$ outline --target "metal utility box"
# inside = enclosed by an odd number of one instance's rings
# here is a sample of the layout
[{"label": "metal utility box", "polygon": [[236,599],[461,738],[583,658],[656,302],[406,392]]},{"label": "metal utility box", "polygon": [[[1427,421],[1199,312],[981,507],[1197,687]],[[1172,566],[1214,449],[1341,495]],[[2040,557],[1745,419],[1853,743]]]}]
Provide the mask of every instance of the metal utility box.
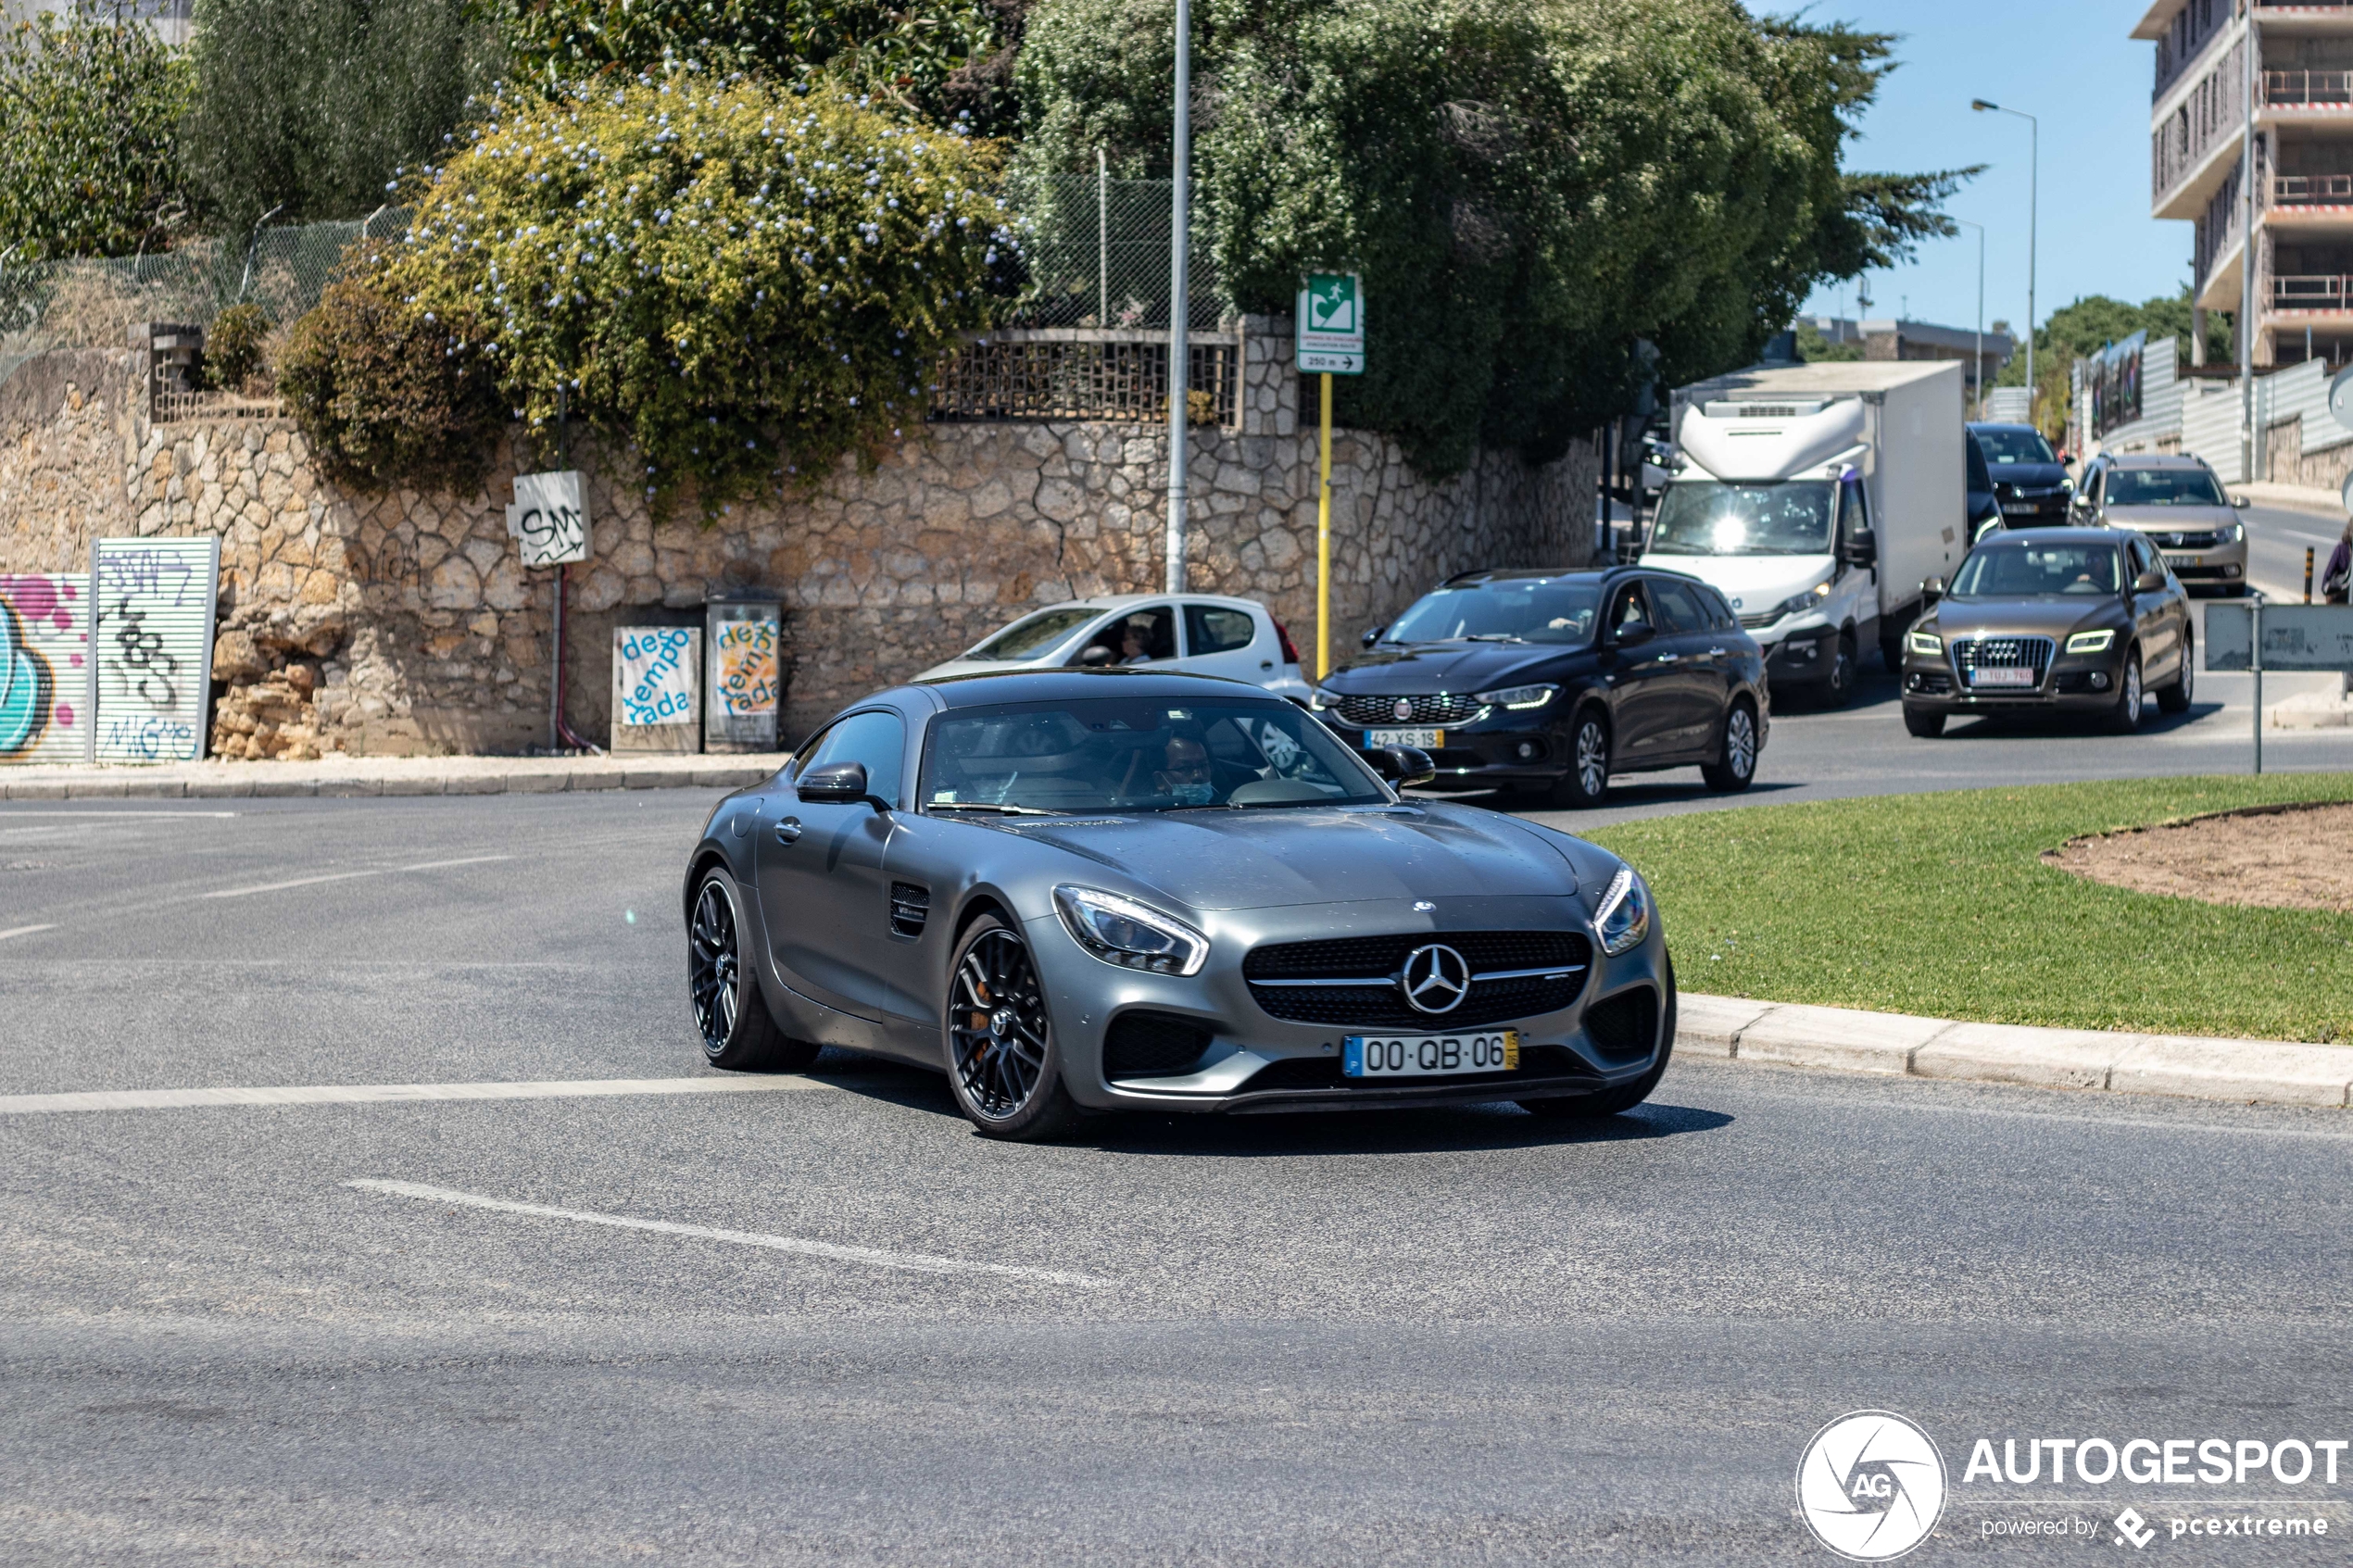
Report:
[{"label": "metal utility box", "polygon": [[663,626],[616,626],[612,669],[610,749],[614,752],[694,753],[698,750],[702,629],[692,627]]},{"label": "metal utility box", "polygon": [[708,696],[704,709],[704,750],[714,753],[763,753],[776,751],[783,684],[781,603],[775,595],[742,591],[712,593],[707,601],[704,646],[708,651],[705,687]]}]

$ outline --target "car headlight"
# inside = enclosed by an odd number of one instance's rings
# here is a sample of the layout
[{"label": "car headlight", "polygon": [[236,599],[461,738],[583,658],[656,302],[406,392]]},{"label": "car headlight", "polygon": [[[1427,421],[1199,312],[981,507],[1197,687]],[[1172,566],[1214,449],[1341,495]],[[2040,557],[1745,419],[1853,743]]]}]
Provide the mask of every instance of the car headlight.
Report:
[{"label": "car headlight", "polygon": [[1076,886],[1056,886],[1053,896],[1063,924],[1076,942],[1095,958],[1116,966],[1159,973],[1189,976],[1199,972],[1208,957],[1209,944],[1206,936],[1169,916],[1120,895]]},{"label": "car headlight", "polygon": [[1475,694],[1474,700],[1482,704],[1504,707],[1508,709],[1532,709],[1544,706],[1557,694],[1559,687],[1553,684],[1539,684],[1493,690]]},{"label": "car headlight", "polygon": [[2112,646],[2115,634],[2113,631],[2104,629],[2073,633],[2067,639],[2065,651],[2070,654],[2088,654],[2103,652]]},{"label": "car headlight", "polygon": [[1914,630],[1907,633],[1907,645],[1911,652],[1931,656],[1941,655],[1944,649],[1941,635]]},{"label": "car headlight", "polygon": [[1648,936],[1652,922],[1650,897],[1645,884],[1630,867],[1621,866],[1602,897],[1594,922],[1605,952],[1612,956],[1621,955],[1639,946]]},{"label": "car headlight", "polygon": [[1311,688],[1308,699],[1310,709],[1320,712],[1329,710],[1337,707],[1342,699],[1340,694],[1333,693],[1320,686]]},{"label": "car headlight", "polygon": [[2221,542],[2226,545],[2238,543],[2245,538],[2246,533],[2243,524],[2234,521],[2221,532]]},{"label": "car headlight", "polygon": [[1774,609],[1775,621],[1807,613],[1818,608],[1831,593],[1831,584],[1826,581],[1784,600]]}]

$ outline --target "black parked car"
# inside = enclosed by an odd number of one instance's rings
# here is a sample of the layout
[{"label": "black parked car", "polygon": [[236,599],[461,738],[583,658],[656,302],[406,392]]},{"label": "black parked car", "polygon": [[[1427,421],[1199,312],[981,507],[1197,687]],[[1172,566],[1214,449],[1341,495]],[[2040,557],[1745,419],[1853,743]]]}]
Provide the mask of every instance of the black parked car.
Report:
[{"label": "black parked car", "polygon": [[1458,575],[1418,600],[1391,624],[1365,634],[1365,653],[1322,682],[1310,701],[1329,725],[1367,754],[1395,744],[1428,752],[1438,771],[1430,787],[1461,790],[1508,789],[1548,796],[1560,808],[1589,808],[1604,800],[1611,774],[1700,764],[1710,788],[1730,792],[1747,788],[1767,736],[1769,710],[1762,654],[1721,596],[1705,583],[1677,574],[1623,567],[1603,571],[1483,571]]},{"label": "black parked car", "polygon": [[1966,427],[1988,465],[1998,507],[2006,527],[2062,526],[2069,524],[2074,487],[2064,466],[2037,429],[2026,424],[1970,423]]},{"label": "black parked car", "polygon": [[2002,524],[2002,514],[1993,478],[1982,449],[1973,434],[1964,434],[1966,484],[1965,511],[1969,539],[1973,542]]},{"label": "black parked car", "polygon": [[2192,703],[2196,662],[2193,625],[2183,588],[2143,535],[2117,528],[1996,532],[1969,551],[1947,589],[1936,577],[1924,583],[1931,607],[1907,632],[1902,701],[1906,727],[1914,736],[1937,737],[1950,717],[2007,712],[2073,712],[2096,720],[2120,734],[2138,729],[2149,694],[2167,713],[2184,712]]}]

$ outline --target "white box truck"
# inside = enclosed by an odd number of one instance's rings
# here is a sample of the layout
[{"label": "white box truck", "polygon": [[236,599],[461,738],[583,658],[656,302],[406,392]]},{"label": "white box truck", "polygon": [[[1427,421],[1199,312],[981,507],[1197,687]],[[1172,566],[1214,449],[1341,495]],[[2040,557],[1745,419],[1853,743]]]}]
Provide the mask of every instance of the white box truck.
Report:
[{"label": "white box truck", "polygon": [[1903,634],[1920,609],[1922,580],[1950,574],[1967,550],[1962,368],[1957,361],[1860,362],[1759,366],[1676,390],[1671,408],[1676,466],[1649,530],[1642,564],[1697,576],[1721,591],[1766,652],[1768,681],[1775,690],[1809,686],[1833,705],[1851,695],[1860,653],[1877,644],[1889,670],[1901,669]]}]

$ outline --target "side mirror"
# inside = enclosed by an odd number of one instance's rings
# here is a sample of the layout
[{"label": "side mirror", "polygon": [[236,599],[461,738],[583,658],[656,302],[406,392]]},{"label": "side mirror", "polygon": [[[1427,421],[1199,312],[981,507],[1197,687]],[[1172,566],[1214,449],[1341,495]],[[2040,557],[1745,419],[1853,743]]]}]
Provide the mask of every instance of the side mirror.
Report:
[{"label": "side mirror", "polygon": [[1856,530],[1849,538],[1844,547],[1843,558],[1847,564],[1860,568],[1874,567],[1877,558],[1875,533],[1867,528]]},{"label": "side mirror", "polygon": [[2251,505],[2251,497],[2244,495],[2231,496],[2230,504],[2235,509],[2247,509]]},{"label": "side mirror", "polygon": [[1921,583],[1921,594],[1924,606],[1936,604],[1946,594],[1946,581],[1941,576],[1931,576]]},{"label": "side mirror", "polygon": [[1646,621],[1633,621],[1619,626],[1612,635],[1617,646],[1627,648],[1639,646],[1652,640],[1656,634],[1655,627]]},{"label": "side mirror", "polygon": [[2163,571],[2153,570],[2143,573],[2135,579],[2133,584],[2133,593],[2143,594],[2162,591],[2168,583]]},{"label": "side mirror", "polygon": [[1399,788],[1426,784],[1436,777],[1434,759],[1419,748],[1403,746],[1387,746],[1372,753],[1370,759],[1378,773]]},{"label": "side mirror", "polygon": [[1364,633],[1361,640],[1362,646],[1368,649],[1374,646],[1386,630],[1386,626],[1376,626]]},{"label": "side mirror", "polygon": [[816,804],[871,804],[877,811],[887,811],[890,804],[869,793],[866,770],[861,762],[846,761],[827,765],[813,770],[798,782],[795,792],[801,802]]},{"label": "side mirror", "polygon": [[1097,668],[1111,665],[1113,659],[1112,649],[1097,644],[1084,650],[1077,660],[1079,667]]}]

